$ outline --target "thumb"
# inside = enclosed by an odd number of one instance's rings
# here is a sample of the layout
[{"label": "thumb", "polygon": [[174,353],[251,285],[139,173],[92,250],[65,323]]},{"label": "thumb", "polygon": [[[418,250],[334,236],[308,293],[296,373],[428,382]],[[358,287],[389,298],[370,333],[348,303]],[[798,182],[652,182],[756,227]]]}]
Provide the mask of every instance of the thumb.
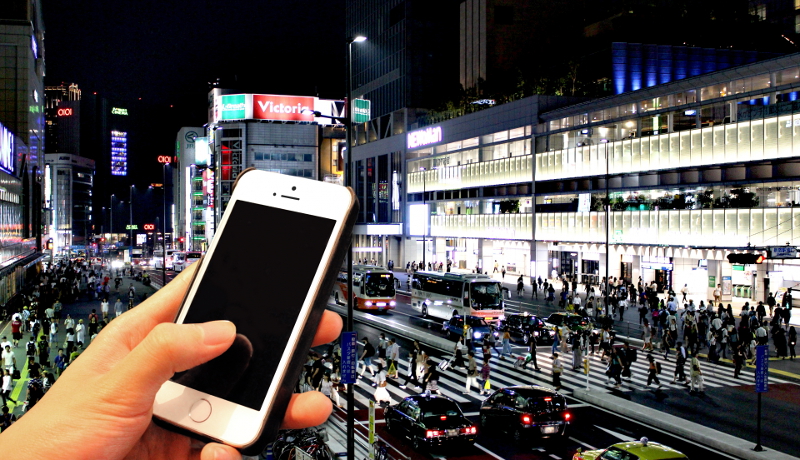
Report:
[{"label": "thumb", "polygon": [[149,407],[161,385],[177,372],[185,371],[221,355],[233,343],[236,333],[235,325],[228,321],[215,321],[199,324],[185,324],[163,323],[156,325],[138,345],[107,374],[109,388],[127,388],[132,390],[137,400]]}]

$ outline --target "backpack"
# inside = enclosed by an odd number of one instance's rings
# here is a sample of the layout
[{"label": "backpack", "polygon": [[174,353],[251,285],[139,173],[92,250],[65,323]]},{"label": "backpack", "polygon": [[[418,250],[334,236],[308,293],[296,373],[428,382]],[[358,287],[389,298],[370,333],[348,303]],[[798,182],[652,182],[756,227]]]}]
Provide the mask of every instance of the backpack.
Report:
[{"label": "backpack", "polygon": [[28,356],[34,356],[36,351],[36,346],[34,343],[30,342],[29,341],[26,345],[27,353]]},{"label": "backpack", "polygon": [[637,353],[636,349],[632,348],[627,349],[628,362],[632,363],[637,361]]}]

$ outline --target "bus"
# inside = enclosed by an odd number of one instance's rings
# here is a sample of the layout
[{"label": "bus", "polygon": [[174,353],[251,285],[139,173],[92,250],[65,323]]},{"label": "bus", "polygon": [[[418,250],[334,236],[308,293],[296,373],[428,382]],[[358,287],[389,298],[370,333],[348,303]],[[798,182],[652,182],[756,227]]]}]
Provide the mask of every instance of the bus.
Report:
[{"label": "bus", "polygon": [[425,317],[432,316],[448,320],[455,315],[480,317],[488,321],[501,321],[504,317],[504,295],[509,289],[502,287],[501,283],[484,274],[470,274],[444,273],[420,271],[412,275],[411,292],[411,307]]},{"label": "bus", "polygon": [[165,261],[166,263],[166,269],[172,270],[174,267],[174,261],[173,254],[178,251],[174,249],[166,249],[166,258],[164,259],[162,250],[159,249],[153,252],[153,264],[152,264],[155,269],[161,269]]},{"label": "bus", "polygon": [[189,251],[185,252],[175,252],[173,255],[173,267],[176,272],[180,272],[186,268],[190,265],[200,260],[203,255],[203,253],[199,251]]},{"label": "bus", "polygon": [[[353,265],[353,272],[353,305],[355,309],[385,311],[394,309],[396,305],[395,279],[393,273],[381,267],[369,265]],[[346,302],[348,289],[347,282],[347,271],[345,267],[340,270],[334,290],[334,299],[337,304],[342,304]]]}]

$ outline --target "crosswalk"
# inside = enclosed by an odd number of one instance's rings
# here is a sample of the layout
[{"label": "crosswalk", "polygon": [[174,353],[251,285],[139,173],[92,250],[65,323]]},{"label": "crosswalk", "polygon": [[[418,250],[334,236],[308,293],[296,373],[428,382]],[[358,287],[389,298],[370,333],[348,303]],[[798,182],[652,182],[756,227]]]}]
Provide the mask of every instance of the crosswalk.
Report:
[{"label": "crosswalk", "polygon": [[[499,360],[495,355],[490,362],[491,369],[490,382],[493,389],[518,385],[540,385],[552,388],[552,363],[549,346],[545,352],[541,347],[538,356],[539,371],[533,370],[529,364],[527,369],[514,368],[514,359]],[[589,356],[590,362],[590,373],[588,379],[588,384],[592,391],[617,392],[647,391],[648,364],[645,352],[639,351],[637,361],[632,364],[630,380],[623,378],[621,388],[615,390],[613,378],[608,384],[605,372],[607,364],[601,360],[601,356],[599,352]],[[754,368],[743,368],[739,379],[733,378],[733,368],[729,366],[715,365],[701,360],[706,391],[714,388],[751,385],[755,382]],[[485,397],[479,395],[479,390],[473,386],[471,393],[465,396],[466,369],[449,369],[441,373],[438,383],[441,393],[462,404],[479,403]],[[587,385],[587,378],[581,366],[577,372],[572,370],[571,353],[561,353],[564,370],[561,378],[562,386],[561,394],[571,395],[573,389],[584,389]],[[405,389],[400,388],[408,372],[408,360],[401,360],[398,379],[390,379],[387,388],[394,404],[411,395],[420,393],[424,389],[411,385]],[[667,361],[661,353],[654,353],[657,362],[661,363],[662,373],[658,375],[663,391],[682,389],[687,387],[679,383],[672,384],[675,368],[674,352]],[[375,391],[369,369],[355,386],[355,409],[367,409]],[[450,357],[434,354],[430,355],[435,363]],[[770,383],[786,383],[787,381],[770,376]],[[476,362],[483,363],[479,350],[476,354]],[[689,377],[689,362],[684,367],[685,375]],[[342,406],[346,407],[344,393],[341,397]],[[657,388],[654,383],[649,389]]]}]

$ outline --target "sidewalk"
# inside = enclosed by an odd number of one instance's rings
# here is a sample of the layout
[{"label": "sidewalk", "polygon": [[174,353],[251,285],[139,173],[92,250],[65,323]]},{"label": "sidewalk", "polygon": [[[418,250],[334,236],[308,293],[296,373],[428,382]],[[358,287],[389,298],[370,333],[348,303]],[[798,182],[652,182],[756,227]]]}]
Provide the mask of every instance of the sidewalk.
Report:
[{"label": "sidewalk", "polygon": [[[84,324],[88,324],[88,317],[94,308],[99,316],[101,313],[101,300],[87,300],[82,296],[78,301],[63,305],[62,318],[59,330],[57,345],[50,348],[49,361],[51,366],[61,344],[66,340],[66,332],[63,326],[65,318],[69,315],[76,321],[76,325],[79,319],[84,319]],[[132,282],[136,291],[136,305],[142,302],[145,297],[149,298],[157,290],[152,286],[145,286],[140,282],[132,280],[129,276],[123,276],[123,280],[118,291],[113,288],[113,280],[111,293],[109,297],[110,315],[113,319],[114,304],[118,296],[122,301],[127,312],[128,294],[129,287]],[[21,372],[20,379],[16,380],[11,395],[13,399],[21,402],[26,400],[27,396],[28,370],[25,352],[25,346],[32,334],[26,331],[23,335],[19,348],[14,349],[18,365]],[[12,412],[18,417],[23,414],[21,403],[13,406]],[[11,338],[10,325],[5,324],[6,335]],[[47,369],[55,374],[53,367]],[[90,344],[86,342],[84,349]],[[87,333],[87,342],[90,340]]]}]

